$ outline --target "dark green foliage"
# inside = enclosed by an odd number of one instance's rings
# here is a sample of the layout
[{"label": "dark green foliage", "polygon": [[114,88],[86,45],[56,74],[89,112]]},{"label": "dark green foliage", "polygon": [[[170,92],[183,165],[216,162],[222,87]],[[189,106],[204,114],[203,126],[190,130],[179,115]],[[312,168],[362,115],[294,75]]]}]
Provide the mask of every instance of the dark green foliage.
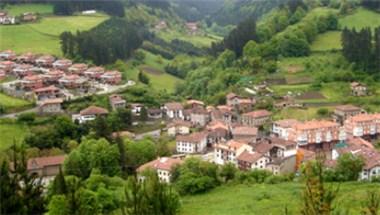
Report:
[{"label": "dark green foliage", "polygon": [[355,63],[356,67],[363,69],[370,72],[380,72],[380,64],[378,59],[380,59],[380,32],[380,27],[375,29],[374,39],[373,43],[372,37],[372,33],[370,28],[363,28],[358,32],[354,29],[350,30],[346,28],[343,30],[341,39],[343,50],[343,54],[348,61]]},{"label": "dark green foliage", "polygon": [[140,71],[138,74],[138,79],[141,83],[148,84],[150,83],[150,79],[149,78],[144,72]]},{"label": "dark green foliage", "polygon": [[64,178],[64,176],[61,168],[59,168],[59,173],[54,179],[52,183],[52,187],[51,189],[53,194],[56,195],[62,195],[67,193],[67,189],[66,182]]},{"label": "dark green foliage", "polygon": [[189,194],[202,193],[207,191],[215,187],[219,184],[218,175],[218,167],[214,164],[196,159],[192,158],[186,160],[182,165],[176,168],[174,173],[172,179],[179,192],[182,194]]},{"label": "dark green foliage", "polygon": [[21,215],[34,214],[44,214],[44,205],[45,201],[43,197],[43,190],[42,181],[37,174],[29,174],[27,170],[27,159],[25,153],[24,146],[17,147],[14,144],[11,166],[6,162],[2,162],[0,172],[0,202],[1,200],[0,209],[0,214],[17,214]]},{"label": "dark green foliage", "polygon": [[155,159],[157,157],[156,153],[155,144],[151,139],[147,138],[144,139],[139,141],[126,141],[125,144],[126,154],[126,158],[128,166],[129,167],[134,170],[135,169],[139,166],[150,161]]},{"label": "dark green foliage", "polygon": [[36,114],[34,113],[22,113],[24,114],[20,114],[17,118],[18,121],[24,123],[31,124],[35,121],[36,117]]},{"label": "dark green foliage", "polygon": [[70,175],[74,175],[83,178],[89,177],[91,170],[95,168],[99,170],[101,174],[111,176],[120,175],[120,167],[119,163],[120,153],[117,145],[110,143],[104,139],[97,140],[91,139],[84,139],[77,149],[74,149],[68,156],[65,160],[64,165],[64,170],[65,174]]},{"label": "dark green foliage", "polygon": [[148,115],[147,110],[145,106],[144,105],[141,109],[140,114],[140,120],[144,122],[145,121],[148,119]]},{"label": "dark green foliage", "polygon": [[126,200],[125,204],[122,208],[123,213],[129,215],[143,215],[147,214],[164,215],[175,215],[179,213],[180,203],[179,197],[178,195],[171,186],[165,183],[160,183],[157,175],[153,172],[148,172],[142,182],[138,182],[135,177],[131,177],[128,182],[125,192]]},{"label": "dark green foliage", "polygon": [[143,39],[146,35],[146,31],[143,26],[139,26],[139,29],[135,24],[129,23],[125,19],[115,18],[110,18],[89,31],[77,32],[75,35],[70,32],[64,32],[60,35],[61,43],[61,48],[64,54],[69,57],[80,57],[84,59],[91,60],[97,64],[107,64],[115,62],[118,59],[126,59],[131,56],[134,50],[141,46]]},{"label": "dark green foliage", "polygon": [[359,177],[359,175],[363,168],[365,163],[363,158],[359,156],[360,157],[348,153],[342,155],[338,158],[337,165],[335,169],[337,176],[338,181],[357,181]]},{"label": "dark green foliage", "polygon": [[238,170],[234,164],[230,163],[227,164],[222,166],[219,173],[220,177],[225,181],[223,182],[227,182],[235,179],[236,173],[237,175]]},{"label": "dark green foliage", "polygon": [[87,1],[79,0],[67,0],[63,1],[50,1],[52,2],[54,7],[53,10],[54,14],[59,15],[72,15],[73,13],[82,11],[87,10],[98,10],[103,11],[108,14],[114,16],[120,16],[120,17],[124,16],[124,7],[122,1],[94,1],[90,3],[89,5]]},{"label": "dark green foliage", "polygon": [[368,9],[373,10],[379,12],[380,10],[380,1],[378,0],[362,0],[361,3],[362,5]]}]

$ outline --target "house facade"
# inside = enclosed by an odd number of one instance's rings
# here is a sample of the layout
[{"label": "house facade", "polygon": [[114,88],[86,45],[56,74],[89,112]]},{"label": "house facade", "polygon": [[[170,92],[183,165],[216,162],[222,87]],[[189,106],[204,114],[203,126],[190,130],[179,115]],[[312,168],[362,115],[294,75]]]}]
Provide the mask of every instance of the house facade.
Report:
[{"label": "house facade", "polygon": [[224,143],[219,143],[214,145],[214,163],[221,165],[223,165],[227,163],[231,163],[237,166],[238,164],[237,157],[242,153],[245,151],[252,151],[252,147],[249,145],[245,143],[234,140],[229,140],[228,142]]},{"label": "house facade", "polygon": [[262,126],[268,122],[269,122],[271,115],[271,114],[269,111],[265,110],[258,110],[254,111],[242,114],[241,119],[243,125],[254,127],[258,127]]},{"label": "house facade", "polygon": [[207,144],[207,136],[208,136],[207,132],[195,132],[188,135],[178,135],[176,138],[176,151],[179,153],[189,154],[202,153],[206,150]]},{"label": "house facade", "polygon": [[140,181],[145,179],[144,174],[143,176],[144,171],[151,170],[156,172],[158,177],[161,182],[170,183],[171,181],[171,177],[173,168],[178,165],[180,165],[184,162],[181,160],[176,158],[164,157],[160,157],[155,160],[149,162],[137,168],[138,177]]}]

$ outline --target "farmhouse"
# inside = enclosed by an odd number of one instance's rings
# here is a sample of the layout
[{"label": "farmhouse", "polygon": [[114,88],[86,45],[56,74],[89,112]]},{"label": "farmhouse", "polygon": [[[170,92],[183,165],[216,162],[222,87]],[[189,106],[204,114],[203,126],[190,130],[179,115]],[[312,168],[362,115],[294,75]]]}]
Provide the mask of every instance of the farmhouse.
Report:
[{"label": "farmhouse", "polygon": [[61,59],[59,60],[58,60],[53,63],[53,67],[56,69],[65,71],[72,65],[72,61],[67,59]]},{"label": "farmhouse", "polygon": [[106,72],[100,76],[100,80],[105,83],[115,85],[120,83],[122,79],[122,76],[120,72],[118,71],[108,71]]},{"label": "farmhouse", "polygon": [[79,63],[77,64],[73,64],[68,68],[68,72],[74,74],[80,75],[84,73],[84,70],[85,72],[88,68],[88,65],[87,64]]},{"label": "farmhouse", "polygon": [[159,21],[155,26],[155,30],[162,30],[167,28],[167,23],[163,20]]},{"label": "farmhouse", "polygon": [[114,95],[110,95],[109,98],[110,104],[113,110],[122,109],[126,107],[126,100],[124,100],[120,95],[112,94]]},{"label": "farmhouse", "polygon": [[134,103],[130,104],[132,114],[133,114],[137,116],[139,116],[141,111],[144,106],[143,104],[137,103]]},{"label": "farmhouse", "polygon": [[270,120],[271,113],[266,110],[257,110],[248,113],[242,114],[242,124],[247,126],[256,127],[262,126]]},{"label": "farmhouse", "polygon": [[27,13],[23,13],[21,17],[21,20],[25,22],[32,22],[37,20],[37,15],[33,13],[29,12],[25,12]]},{"label": "farmhouse", "polygon": [[186,101],[186,106],[193,109],[194,108],[204,108],[204,102],[197,100],[191,99]]},{"label": "farmhouse", "polygon": [[356,106],[350,105],[342,105],[336,107],[333,114],[333,117],[335,121],[341,124],[343,124],[345,120],[349,117],[355,116],[365,112],[362,109]]},{"label": "farmhouse", "polygon": [[63,99],[59,98],[54,98],[56,99],[48,99],[44,100],[38,105],[39,113],[42,114],[52,114],[61,113],[62,111],[61,104],[63,103]]},{"label": "farmhouse", "polygon": [[198,24],[195,22],[187,22],[185,25],[187,30],[189,34],[193,35],[197,33],[198,31]]},{"label": "farmhouse", "polygon": [[196,153],[202,153],[205,151],[207,144],[207,132],[203,131],[201,132],[197,132],[187,135],[180,135],[176,137],[176,151],[179,153],[191,154]]},{"label": "farmhouse", "polygon": [[228,106],[222,105],[221,106],[217,106],[217,109],[215,109],[211,110],[210,114],[211,116],[211,120],[213,121],[217,121],[219,120],[224,122],[228,124],[232,123],[234,114],[233,116],[232,108]]},{"label": "farmhouse", "polygon": [[163,157],[162,158],[158,157],[157,159],[149,162],[137,168],[138,177],[140,180],[144,180],[144,176],[143,175],[144,171],[151,170],[155,171],[157,174],[161,182],[170,183],[170,181],[172,173],[173,168],[178,165],[182,164],[183,161],[177,158]]},{"label": "farmhouse", "polygon": [[62,95],[61,90],[53,85],[50,86],[36,89],[33,91],[35,95],[37,100],[53,99],[62,97]]},{"label": "farmhouse", "polygon": [[231,163],[236,165],[237,166],[238,165],[237,158],[239,155],[245,151],[252,151],[252,147],[249,145],[245,143],[234,140],[230,140],[226,143],[222,143],[216,144],[214,146],[214,161],[216,164],[223,165],[227,163]]},{"label": "farmhouse", "polygon": [[0,16],[0,24],[7,25],[11,25],[16,24],[16,18],[14,17],[9,16],[5,15],[7,16]]},{"label": "farmhouse", "polygon": [[352,82],[350,85],[351,87],[351,91],[353,96],[366,96],[367,94],[367,87],[364,85],[360,83],[356,82]]},{"label": "farmhouse", "polygon": [[226,95],[226,101],[228,106],[232,107],[241,112],[247,112],[252,110],[254,103],[255,105],[255,100],[250,98],[245,98],[237,95],[233,93],[230,93]]},{"label": "farmhouse", "polygon": [[38,57],[35,61],[36,64],[40,66],[49,67],[51,67],[53,64],[55,60],[55,58],[53,56],[49,55],[45,55]]},{"label": "farmhouse", "polygon": [[27,161],[27,170],[30,175],[36,175],[40,177],[42,177],[42,182],[45,186],[46,185],[51,181],[53,180],[55,176],[59,173],[59,170],[63,164],[65,157],[64,155],[58,155],[56,156],[42,157],[32,158]]},{"label": "farmhouse", "polygon": [[95,106],[91,106],[87,108],[82,110],[79,114],[75,115],[72,116],[73,121],[79,120],[77,121],[81,124],[86,122],[95,120],[97,117],[101,117],[106,115],[108,114],[108,110],[105,109],[100,107]]},{"label": "farmhouse", "polygon": [[164,112],[165,110],[166,115],[169,119],[173,119],[177,118],[182,119],[184,118],[184,114],[183,111],[184,109],[181,103],[175,102],[169,102],[171,103],[166,103],[163,107]]}]

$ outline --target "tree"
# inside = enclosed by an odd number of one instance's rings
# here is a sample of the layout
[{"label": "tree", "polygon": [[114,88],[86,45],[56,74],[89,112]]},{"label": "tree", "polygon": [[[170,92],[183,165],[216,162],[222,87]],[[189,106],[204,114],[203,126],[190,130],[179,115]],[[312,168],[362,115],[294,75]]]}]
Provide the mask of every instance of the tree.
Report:
[{"label": "tree", "polygon": [[249,18],[245,20],[238,24],[236,28],[232,30],[228,36],[224,38],[223,43],[225,48],[231,50],[235,52],[236,56],[241,56],[243,52],[243,48],[246,44],[248,41],[252,40],[256,41],[257,40],[256,29],[256,22],[253,18]]},{"label": "tree", "polygon": [[143,164],[156,158],[156,153],[155,144],[152,140],[148,138],[145,138],[139,141],[135,141],[127,140],[125,143],[127,162],[128,166],[134,169]]},{"label": "tree", "polygon": [[359,177],[359,175],[363,168],[365,163],[363,158],[360,156],[356,156],[350,153],[346,153],[346,154],[341,155],[338,159],[336,168],[335,168],[337,180],[340,181],[357,181]]},{"label": "tree", "polygon": [[150,79],[149,78],[144,72],[140,71],[138,74],[138,79],[140,82],[148,85],[150,83]]},{"label": "tree", "polygon": [[77,149],[73,150],[68,156],[65,160],[64,165],[64,170],[65,174],[70,175],[74,175],[83,178],[87,178],[90,174],[92,169],[97,169],[101,172],[99,173],[111,176],[119,175],[120,171],[120,167],[119,162],[120,154],[118,148],[118,146],[114,144],[110,144],[107,140],[103,139],[96,140],[92,139],[84,139]]},{"label": "tree", "polygon": [[219,174],[224,180],[226,182],[230,181],[234,179],[236,174],[238,170],[235,166],[234,164],[230,163],[227,164],[222,166]]},{"label": "tree", "polygon": [[111,137],[112,131],[105,117],[98,116],[93,122],[90,123],[93,123],[93,128],[95,132],[96,137],[99,138],[103,138],[110,139]]},{"label": "tree", "polygon": [[146,109],[144,105],[141,109],[140,114],[140,120],[144,122],[145,121],[147,121],[148,117],[147,109]]},{"label": "tree", "polygon": [[305,182],[305,186],[302,197],[302,204],[301,215],[331,215],[334,210],[333,203],[337,195],[338,189],[326,188],[323,181],[324,170],[323,169],[323,165],[322,160],[318,159],[315,161],[311,161],[305,164],[302,171],[304,178]]},{"label": "tree", "polygon": [[59,168],[59,172],[57,176],[54,178],[51,190],[53,195],[63,195],[67,193],[67,188],[65,179],[61,168]]}]

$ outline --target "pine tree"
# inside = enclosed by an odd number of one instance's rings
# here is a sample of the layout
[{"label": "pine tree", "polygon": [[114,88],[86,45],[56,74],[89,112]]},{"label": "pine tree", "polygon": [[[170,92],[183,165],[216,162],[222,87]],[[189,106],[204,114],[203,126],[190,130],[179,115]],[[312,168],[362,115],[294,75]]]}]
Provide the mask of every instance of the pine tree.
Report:
[{"label": "pine tree", "polygon": [[59,168],[59,172],[58,174],[54,179],[52,187],[53,193],[53,195],[67,194],[67,188],[65,179],[61,168]]}]

